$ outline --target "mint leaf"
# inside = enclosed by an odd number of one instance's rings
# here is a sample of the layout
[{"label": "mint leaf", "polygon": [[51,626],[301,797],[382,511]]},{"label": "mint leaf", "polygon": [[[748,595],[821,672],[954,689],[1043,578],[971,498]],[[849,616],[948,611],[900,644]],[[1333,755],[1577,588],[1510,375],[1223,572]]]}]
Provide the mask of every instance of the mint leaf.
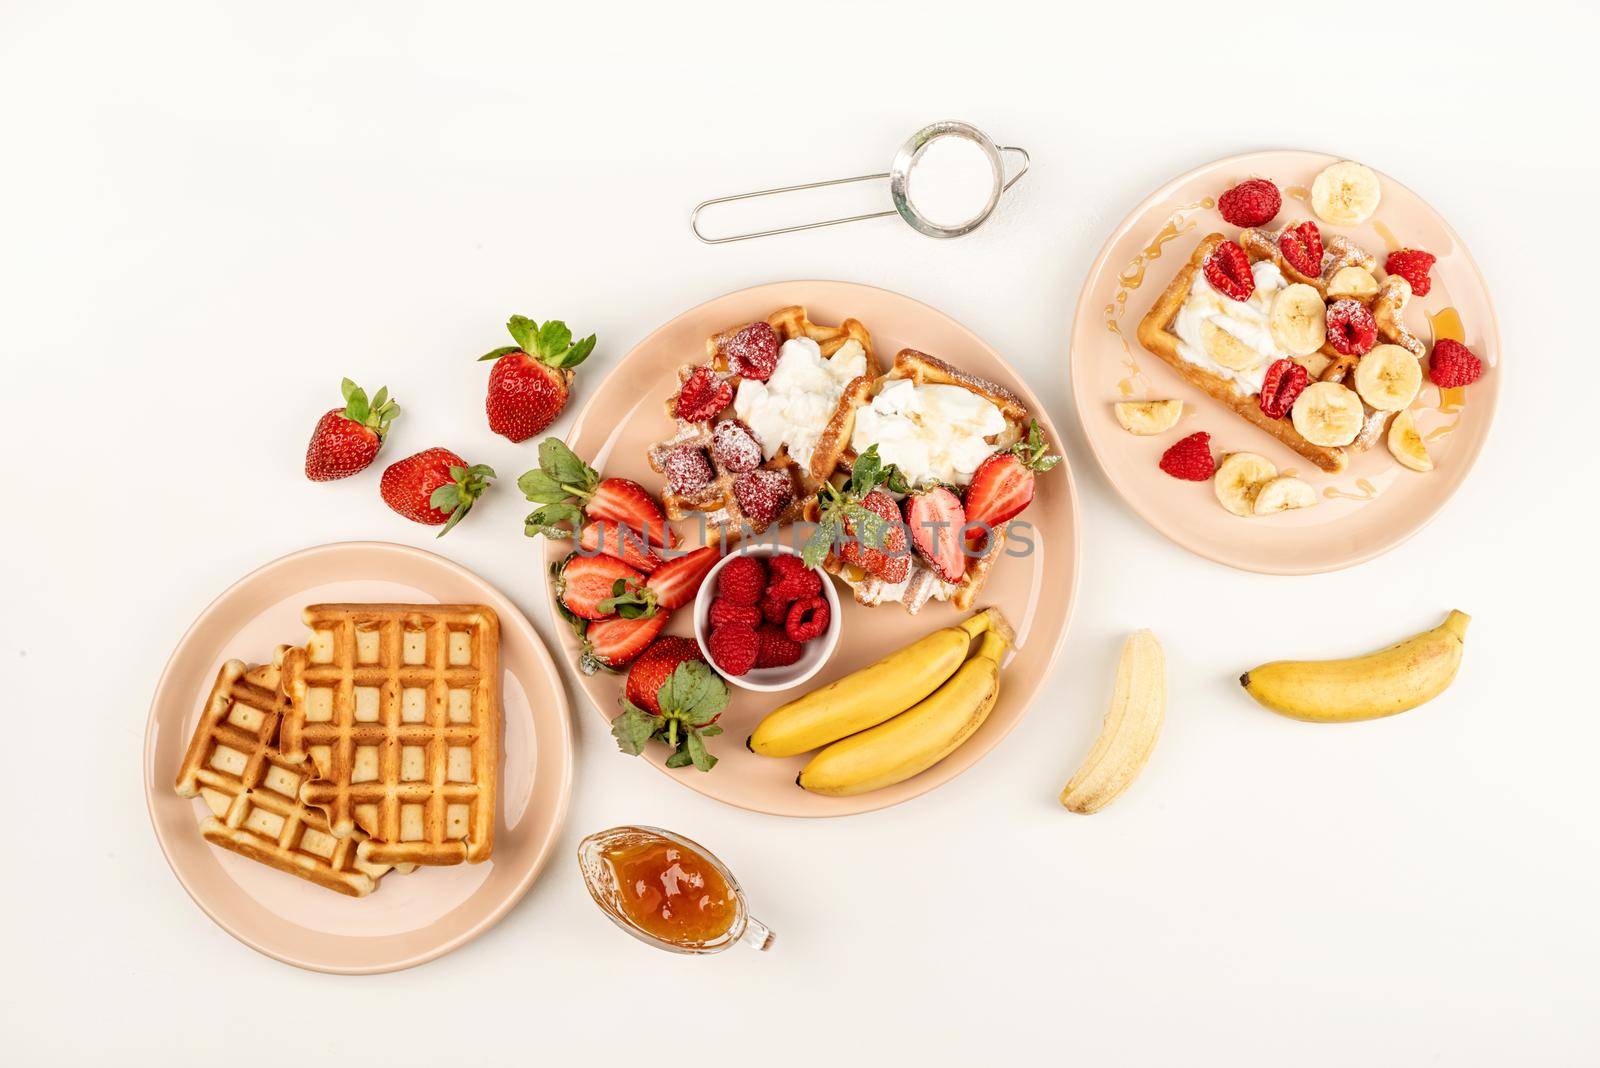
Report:
[{"label": "mint leaf", "polygon": [[537,341],[539,330],[538,324],[532,320],[520,315],[514,315],[508,320],[507,328],[519,348],[524,352],[533,353],[537,350]]},{"label": "mint leaf", "polygon": [[640,755],[648,742],[662,725],[662,719],[623,700],[624,711],[611,721],[611,732],[616,739],[620,750],[629,755]]},{"label": "mint leaf", "polygon": [[807,567],[814,568],[820,565],[826,557],[840,534],[841,526],[837,518],[824,518],[804,544],[801,551],[802,559]]},{"label": "mint leaf", "polygon": [[875,444],[858,456],[853,468],[848,489],[853,496],[864,497],[877,485],[881,476],[882,464]]}]

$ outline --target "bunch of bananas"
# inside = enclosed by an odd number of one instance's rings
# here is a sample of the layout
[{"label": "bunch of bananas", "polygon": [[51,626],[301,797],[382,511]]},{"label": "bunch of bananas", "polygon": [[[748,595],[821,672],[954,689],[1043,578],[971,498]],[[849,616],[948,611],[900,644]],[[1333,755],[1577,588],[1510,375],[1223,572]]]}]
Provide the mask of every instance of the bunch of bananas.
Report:
[{"label": "bunch of bananas", "polygon": [[[989,607],[957,625],[933,633],[879,661],[775,709],[757,727],[746,743],[750,750],[762,756],[787,757],[821,749],[801,771],[796,783],[809,791],[830,796],[849,796],[876,790],[908,779],[939,762],[962,745],[985,721],[999,695],[1000,660],[1013,641],[1012,631],[998,610]],[[979,639],[977,650],[968,656],[974,638]]]}]

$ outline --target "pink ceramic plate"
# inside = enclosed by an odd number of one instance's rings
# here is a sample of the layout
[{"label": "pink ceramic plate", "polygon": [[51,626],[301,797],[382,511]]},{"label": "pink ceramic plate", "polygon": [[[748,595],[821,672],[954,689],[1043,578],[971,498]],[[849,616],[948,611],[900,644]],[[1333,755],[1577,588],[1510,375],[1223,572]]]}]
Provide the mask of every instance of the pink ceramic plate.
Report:
[{"label": "pink ceramic plate", "polygon": [[[710,797],[751,810],[789,816],[835,816],[874,810],[917,796],[955,777],[992,749],[1019,720],[1051,669],[1063,642],[1075,592],[1079,555],[1075,490],[1066,461],[1038,479],[1037,497],[1019,519],[1031,525],[1032,554],[997,561],[976,606],[999,605],[1017,631],[1020,646],[1003,672],[1000,698],[981,729],[951,756],[924,773],[898,785],[855,797],[835,798],[809,794],[794,783],[806,757],[778,760],[756,756],[745,749],[744,740],[766,711],[965,617],[951,605],[931,602],[913,617],[896,604],[864,609],[841,586],[842,634],[832,660],[804,686],[778,694],[735,689],[721,723],[727,732],[709,743],[720,762],[709,772],[664,768],[665,747],[653,742],[641,759],[617,754],[615,760],[648,760],[674,779]],[[600,385],[577,418],[567,443],[604,474],[633,478],[657,492],[663,480],[646,463],[646,446],[674,433],[664,404],[676,389],[679,365],[704,360],[706,337],[793,304],[803,305],[814,322],[833,324],[854,316],[870,331],[880,364],[886,369],[899,349],[912,346],[1009,388],[1021,397],[1058,453],[1061,442],[1042,404],[998,353],[953,319],[909,297],[863,285],[833,281],[798,281],[763,285],[723,296],[683,313],[644,339]],[[617,714],[622,676],[603,672],[578,680],[598,713],[606,722]],[[692,611],[685,607],[668,624],[667,632],[692,635]],[[544,542],[547,565],[570,551],[570,542]],[[576,658],[578,642],[570,630],[562,628],[563,645],[569,664]],[[692,544],[700,537],[696,525],[686,521],[678,529]]]},{"label": "pink ceramic plate", "polygon": [[[490,928],[523,896],[547,859],[563,824],[570,790],[572,748],[567,703],[559,673],[532,626],[514,604],[478,576],[435,554],[396,544],[351,542],[306,549],[269,563],[238,581],[211,604],[181,639],[157,687],[145,738],[145,782],[148,806],[158,840],[174,872],[195,902],[225,930],[256,950],[298,967],[337,973],[370,973],[402,969],[437,958]],[[263,663],[277,644],[303,640],[302,607],[312,603],[342,601],[483,603],[493,608],[501,621],[504,724],[499,792],[500,814],[492,860],[479,864],[389,874],[367,898],[348,898],[207,844],[198,833],[204,803],[179,797],[171,787],[205,697],[222,662],[231,658]]]},{"label": "pink ceramic plate", "polygon": [[[1374,217],[1359,228],[1338,228],[1316,221],[1306,193],[1317,173],[1339,157],[1300,151],[1267,151],[1225,158],[1180,176],[1149,197],[1114,231],[1088,275],[1077,309],[1071,344],[1072,383],[1078,410],[1093,452],[1113,485],[1134,510],[1175,543],[1205,557],[1240,569],[1279,574],[1304,574],[1341,569],[1380,555],[1422,529],[1459,487],[1485,443],[1503,375],[1497,322],[1482,276],[1457,234],[1418,196],[1381,172],[1382,201]],[[1314,219],[1325,234],[1345,233],[1382,261],[1395,247],[1421,248],[1438,256],[1429,295],[1411,300],[1407,326],[1430,346],[1436,337],[1458,335],[1485,363],[1485,372],[1458,403],[1427,382],[1411,409],[1436,465],[1432,473],[1415,473],[1398,465],[1382,441],[1366,452],[1353,454],[1345,472],[1329,476],[1187,383],[1136,340],[1137,325],[1203,236],[1213,231],[1238,236],[1214,208],[1218,195],[1251,175],[1271,178],[1285,192],[1283,209],[1271,227]],[[1253,451],[1312,483],[1319,495],[1316,507],[1245,520],[1223,510],[1208,484],[1179,482],[1158,470],[1159,457],[1172,442],[1199,429],[1211,432],[1214,453]],[[1132,436],[1115,421],[1112,405],[1119,400],[1182,398],[1186,412],[1173,431],[1149,437]]]}]

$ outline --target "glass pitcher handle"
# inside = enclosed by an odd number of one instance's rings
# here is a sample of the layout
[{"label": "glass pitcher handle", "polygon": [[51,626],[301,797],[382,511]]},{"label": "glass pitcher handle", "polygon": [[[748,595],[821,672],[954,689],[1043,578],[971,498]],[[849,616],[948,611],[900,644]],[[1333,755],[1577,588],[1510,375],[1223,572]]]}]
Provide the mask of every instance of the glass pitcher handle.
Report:
[{"label": "glass pitcher handle", "polygon": [[740,938],[740,943],[758,951],[765,951],[771,949],[775,938],[775,933],[768,927],[752,916],[747,919],[745,929]]}]

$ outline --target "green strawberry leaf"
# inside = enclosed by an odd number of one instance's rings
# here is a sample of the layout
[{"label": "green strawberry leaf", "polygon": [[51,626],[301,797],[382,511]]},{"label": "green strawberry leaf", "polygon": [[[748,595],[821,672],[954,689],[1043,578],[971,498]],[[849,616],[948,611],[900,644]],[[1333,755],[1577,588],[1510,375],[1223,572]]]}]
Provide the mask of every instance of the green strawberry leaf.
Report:
[{"label": "green strawberry leaf", "polygon": [[581,513],[575,505],[563,502],[555,502],[538,507],[525,518],[525,535],[529,537],[540,535],[557,539],[570,539],[581,519]]},{"label": "green strawberry leaf", "polygon": [[648,742],[663,726],[662,718],[640,709],[624,699],[622,712],[611,721],[611,732],[616,739],[620,750],[629,755],[640,755]]},{"label": "green strawberry leaf", "polygon": [[461,504],[461,493],[460,486],[454,482],[437,487],[431,494],[429,500],[430,507],[443,512],[451,512]]},{"label": "green strawberry leaf", "polygon": [[887,538],[890,523],[881,516],[860,504],[852,503],[846,506],[846,511],[850,525],[857,540],[863,547],[871,549],[882,549]]},{"label": "green strawberry leaf", "polygon": [[377,412],[383,410],[388,398],[388,388],[384,386],[371,398],[370,405],[372,411]]},{"label": "green strawberry leaf", "polygon": [[685,738],[685,748],[692,763],[700,772],[708,772],[717,764],[717,758],[709,753],[703,741],[702,732],[691,732]]},{"label": "green strawberry leaf", "polygon": [[1060,455],[1047,455],[1048,445],[1036,421],[1030,420],[1029,430],[1026,438],[1012,447],[1011,451],[1028,469],[1043,473],[1050,470],[1061,461]]},{"label": "green strawberry leaf", "polygon": [[542,504],[553,504],[565,501],[572,495],[557,480],[542,469],[532,469],[520,476],[517,481],[518,487],[529,501]]},{"label": "green strawberry leaf", "polygon": [[658,691],[658,701],[665,716],[681,719],[692,726],[699,727],[708,724],[726,709],[729,697],[727,686],[706,664],[698,661],[686,661],[679,664]]},{"label": "green strawberry leaf", "polygon": [[347,377],[342,379],[341,384],[341,394],[343,399],[348,402],[353,394],[359,390],[359,388],[354,381]]},{"label": "green strawberry leaf", "polygon": [[532,354],[536,352],[539,327],[537,323],[527,317],[519,315],[512,315],[507,323],[507,329],[522,351]]},{"label": "green strawberry leaf", "polygon": [[549,320],[539,327],[535,343],[537,347],[537,355],[547,363],[564,356],[571,344],[572,337],[570,329],[561,320]]},{"label": "green strawberry leaf", "polygon": [[599,482],[598,472],[591,468],[557,437],[549,437],[540,443],[538,450],[541,469],[559,483],[574,488],[573,496],[587,497]]},{"label": "green strawberry leaf", "polygon": [[693,757],[688,745],[688,740],[686,739],[667,759],[665,763],[666,768],[674,769],[690,765],[693,761]]},{"label": "green strawberry leaf", "polygon": [[[884,483],[891,493],[902,495],[908,494],[912,487],[897,465],[890,464],[885,471]],[[872,448],[876,448],[875,444]]]},{"label": "green strawberry leaf", "polygon": [[560,366],[567,368],[576,367],[589,357],[596,345],[596,335],[592,334],[572,346],[561,360]]},{"label": "green strawberry leaf", "polygon": [[847,488],[849,494],[859,498],[864,497],[874,489],[879,482],[882,475],[882,463],[875,443],[857,457]]},{"label": "green strawberry leaf", "polygon": [[503,346],[494,349],[478,358],[478,362],[485,362],[497,360],[505,356],[515,352],[522,351],[516,346]]}]

